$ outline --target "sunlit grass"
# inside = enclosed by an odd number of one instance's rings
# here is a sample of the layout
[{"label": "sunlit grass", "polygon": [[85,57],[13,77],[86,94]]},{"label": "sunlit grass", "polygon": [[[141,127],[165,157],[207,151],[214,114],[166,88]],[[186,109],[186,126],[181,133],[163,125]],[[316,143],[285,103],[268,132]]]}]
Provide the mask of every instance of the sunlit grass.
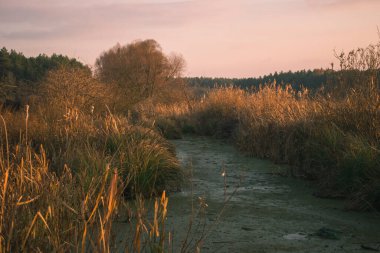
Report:
[{"label": "sunlit grass", "polygon": [[[124,242],[123,248],[139,253],[142,247],[158,247],[156,252],[162,252],[167,241],[162,216],[166,216],[167,199],[164,191],[178,190],[183,179],[173,148],[161,135],[149,128],[130,124],[127,118],[110,114],[94,116],[77,110],[70,109],[63,115],[55,114],[56,120],[48,120],[36,110],[12,113],[4,112],[1,126],[0,179],[1,206],[0,221],[0,242],[1,252],[29,252],[33,251],[52,252],[111,252],[116,245],[112,228],[116,216],[121,212],[130,212],[120,207],[128,202],[135,203],[144,201],[143,196],[150,197],[162,196],[161,204],[154,207],[155,219],[152,221],[144,217],[135,216],[130,234],[135,239]],[[135,213],[143,212],[141,206],[133,204]]]},{"label": "sunlit grass", "polygon": [[343,99],[334,98],[321,94],[310,95],[308,90],[295,91],[289,86],[283,86],[271,84],[254,91],[248,91],[232,87],[223,87],[212,90],[201,100],[194,102],[190,110],[186,104],[169,107],[157,107],[157,118],[177,119],[177,128],[183,128],[188,123],[196,133],[231,139],[243,151],[248,154],[293,166],[291,173],[299,177],[317,180],[321,187],[321,195],[339,197],[347,196],[352,199],[350,206],[363,209],[380,207],[380,197],[376,181],[380,179],[380,153],[379,148],[380,126],[380,114],[378,108],[379,95],[373,96],[371,100],[363,94],[352,91]]}]

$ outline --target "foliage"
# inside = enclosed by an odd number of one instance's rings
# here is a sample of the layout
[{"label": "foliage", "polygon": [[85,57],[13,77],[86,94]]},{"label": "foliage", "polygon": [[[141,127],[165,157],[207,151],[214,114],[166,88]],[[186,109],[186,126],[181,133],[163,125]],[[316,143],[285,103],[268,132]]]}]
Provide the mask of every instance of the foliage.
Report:
[{"label": "foliage", "polygon": [[293,89],[300,90],[304,87],[310,89],[318,89],[327,84],[334,74],[334,71],[331,69],[315,69],[313,70],[302,70],[294,72],[290,71],[286,72],[277,72],[255,78],[254,77],[246,78],[220,78],[198,77],[189,77],[185,78],[186,82],[191,86],[199,87],[205,87],[212,88],[220,86],[232,86],[238,87],[242,89],[248,89],[259,88],[260,85],[264,85],[270,83],[276,82],[285,86],[290,84]]},{"label": "foliage", "polygon": [[[0,128],[0,252],[7,252],[46,252],[109,252],[117,247],[134,252],[149,250],[155,252],[163,252],[170,247],[173,239],[165,230],[168,200],[164,191],[177,191],[182,183],[182,174],[172,146],[152,126],[133,124],[130,116],[114,115],[110,112],[119,101],[112,99],[120,90],[109,84],[105,85],[92,77],[90,71],[84,67],[58,64],[53,68],[48,64],[32,89],[25,90],[29,100],[24,110],[13,111],[3,108],[1,115],[4,124]],[[148,94],[144,103],[152,105],[158,100],[164,103],[170,103],[179,98],[187,100],[182,81],[178,78],[177,74],[183,63],[180,57],[165,57],[165,64],[171,68],[158,79],[166,77],[165,83],[158,82],[157,87],[160,91]],[[122,212],[128,217],[130,229],[123,244],[115,240],[114,222]],[[2,84],[14,83],[17,88],[30,83],[21,79],[15,79],[9,63],[4,56],[1,60],[1,70],[6,70]],[[151,197],[161,195],[161,200],[156,199],[153,210],[147,210],[148,203],[145,197]],[[19,89],[16,94],[22,94]]]},{"label": "foliage", "polygon": [[349,206],[357,209],[380,208],[379,204],[378,183],[380,179],[380,153],[379,149],[380,119],[379,111],[374,106],[379,99],[379,95],[373,97],[374,101],[363,95],[356,93],[343,100],[321,95],[315,96],[308,96],[308,90],[296,91],[289,86],[284,88],[273,84],[264,86],[255,92],[250,92],[231,87],[213,89],[200,101],[196,101],[190,109],[184,104],[174,106],[177,108],[157,107],[158,111],[162,116],[177,120],[179,126],[185,121],[192,124],[197,133],[232,139],[241,150],[248,154],[263,158],[267,158],[277,162],[293,165],[291,173],[296,176],[316,180],[320,186],[322,196],[340,197],[345,196],[350,199]]},{"label": "foliage", "polygon": [[56,68],[62,65],[75,68],[80,68],[90,72],[89,68],[85,66],[74,58],[70,58],[66,56],[54,54],[52,56],[48,56],[44,54],[41,54],[36,57],[27,57],[13,49],[9,51],[4,47],[0,51],[0,79],[8,78],[12,77],[17,81],[23,81],[36,82],[42,80],[42,79],[48,71]]},{"label": "foliage", "polygon": [[108,87],[94,79],[86,70],[75,68],[69,68],[65,66],[62,66],[54,70],[48,72],[46,78],[40,83],[38,95],[40,97],[41,103],[51,111],[57,110],[63,112],[68,109],[81,111],[90,113],[94,113],[95,108],[99,111],[101,106],[103,106],[109,102],[110,104],[112,94]]},{"label": "foliage", "polygon": [[[0,158],[0,211],[0,252],[113,252],[117,247],[134,252],[141,252],[145,247],[149,247],[157,252],[164,252],[166,244],[170,247],[171,239],[165,230],[165,223],[167,212],[168,199],[163,191],[161,198],[155,200],[152,212],[153,218],[147,218],[147,205],[143,198],[139,197],[136,201],[129,201],[132,207],[124,208],[122,204],[127,205],[122,196],[124,186],[117,169],[111,170],[109,165],[99,171],[98,175],[90,177],[83,173],[73,173],[67,166],[59,175],[50,169],[45,152],[41,146],[40,152],[35,152],[27,146],[23,148],[21,144],[13,150],[9,150],[3,146]],[[129,222],[130,227],[127,234],[122,237],[130,240],[115,241],[115,237],[121,237],[119,231],[114,229],[116,217],[125,213],[136,213],[136,218]],[[90,184],[86,185],[87,179],[90,179]]]},{"label": "foliage", "polygon": [[0,237],[0,252],[29,252],[34,251],[67,252],[71,251],[84,252],[88,250],[95,252],[109,252],[111,245],[110,234],[112,226],[112,221],[115,216],[120,196],[119,178],[117,172],[111,173],[109,168],[102,172],[102,176],[94,177],[90,186],[85,189],[79,174],[73,174],[67,167],[59,176],[49,169],[48,162],[42,146],[40,152],[35,153],[27,147],[23,151],[22,146],[16,146],[14,151],[7,153],[2,153],[0,160],[1,171],[0,178],[2,183],[0,187],[1,194]]},{"label": "foliage", "polygon": [[177,55],[166,56],[163,52],[159,44],[154,40],[144,40],[131,43],[124,46],[117,45],[109,50],[101,54],[96,61],[96,75],[102,82],[114,84],[118,86],[120,94],[123,95],[118,99],[123,100],[126,106],[133,105],[145,99],[153,97],[165,90],[169,90],[173,87],[182,85],[179,79],[184,67],[184,61],[182,57]]},{"label": "foliage", "polygon": [[[39,251],[58,252],[109,252],[117,246],[131,251],[138,252],[148,245],[153,248],[160,247],[160,252],[164,250],[164,243],[172,238],[166,237],[165,224],[167,200],[164,190],[177,190],[182,178],[177,159],[170,144],[153,130],[129,124],[127,119],[109,114],[104,116],[100,113],[91,114],[79,111],[76,117],[62,117],[51,121],[38,111],[28,110],[24,112],[3,112],[4,123],[1,128],[0,183],[0,247],[1,252]],[[114,241],[113,227],[116,217],[119,213],[134,213],[139,214],[134,218],[130,218],[130,233],[124,237],[132,236],[131,240],[125,241],[125,245],[119,245],[120,241]],[[148,218],[144,197],[162,193],[162,198],[153,209],[154,219]]]},{"label": "foliage", "polygon": [[91,74],[91,70],[75,59],[66,56],[54,54],[51,57],[44,54],[41,54],[36,57],[27,57],[22,54],[17,52],[14,50],[8,51],[4,46],[0,51],[0,101],[6,108],[8,103],[11,107],[16,105],[20,108],[21,103],[26,103],[32,95],[36,95],[37,86],[44,78],[49,71],[56,69],[61,66],[65,66],[67,68],[73,68],[80,69],[84,72]]}]

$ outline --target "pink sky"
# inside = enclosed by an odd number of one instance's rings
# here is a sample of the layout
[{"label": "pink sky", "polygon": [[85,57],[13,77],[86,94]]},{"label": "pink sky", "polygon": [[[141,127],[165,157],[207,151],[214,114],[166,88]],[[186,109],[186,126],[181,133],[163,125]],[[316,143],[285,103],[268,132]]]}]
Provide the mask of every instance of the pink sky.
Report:
[{"label": "pink sky", "polygon": [[234,77],[250,77],[262,75],[277,71],[323,68],[329,67],[334,58],[334,51],[349,50],[358,47],[364,47],[379,40],[377,29],[380,24],[380,0],[191,0],[64,0],[0,0],[0,45],[20,51],[29,56],[44,54],[61,53],[77,59],[92,66],[101,52],[108,49],[117,43],[126,44],[134,40],[152,38],[159,42],[166,53],[174,52],[182,54],[187,63],[185,75],[190,76]]}]

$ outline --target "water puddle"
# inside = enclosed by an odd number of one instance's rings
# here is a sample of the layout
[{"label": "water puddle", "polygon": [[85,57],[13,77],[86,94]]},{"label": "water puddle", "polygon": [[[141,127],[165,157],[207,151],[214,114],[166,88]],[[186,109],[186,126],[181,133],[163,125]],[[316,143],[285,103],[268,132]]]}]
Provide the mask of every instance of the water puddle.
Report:
[{"label": "water puddle", "polygon": [[283,236],[284,239],[291,240],[305,240],[307,239],[307,235],[303,233],[294,233],[292,234],[288,234]]}]

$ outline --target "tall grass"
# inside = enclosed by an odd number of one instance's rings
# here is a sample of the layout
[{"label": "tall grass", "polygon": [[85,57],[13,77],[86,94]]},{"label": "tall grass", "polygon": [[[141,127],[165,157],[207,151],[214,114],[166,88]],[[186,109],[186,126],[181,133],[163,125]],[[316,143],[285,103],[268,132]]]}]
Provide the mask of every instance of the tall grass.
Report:
[{"label": "tall grass", "polygon": [[200,101],[195,101],[192,109],[159,107],[158,113],[163,117],[178,118],[177,126],[180,128],[184,118],[191,124],[196,133],[230,139],[245,153],[280,163],[292,165],[291,173],[296,176],[315,180],[321,185],[319,195],[333,197],[348,197],[350,207],[362,209],[375,208],[380,208],[380,150],[379,140],[380,128],[380,114],[378,108],[379,95],[374,96],[370,99],[364,95],[353,90],[342,99],[333,98],[325,95],[309,95],[309,90],[295,91],[289,86],[279,86],[274,83],[260,88],[254,91],[248,91],[232,87],[224,87],[212,90]]},{"label": "tall grass", "polygon": [[[4,118],[11,124],[8,128],[8,141],[11,147],[17,145],[22,141],[37,151],[42,144],[50,163],[50,167],[59,174],[63,167],[67,166],[77,173],[84,173],[95,176],[108,164],[119,169],[125,181],[129,183],[129,189],[148,195],[179,187],[181,180],[181,174],[174,150],[170,143],[158,133],[149,128],[131,123],[126,117],[118,116],[108,113],[104,116],[94,116],[78,111],[73,113],[71,109],[57,121],[47,121],[36,112],[29,112],[27,132],[25,127],[25,112],[4,114]],[[26,143],[26,131],[29,139]]]},{"label": "tall grass", "polygon": [[[166,217],[168,200],[164,192],[178,190],[182,180],[182,174],[172,146],[158,133],[149,127],[131,123],[130,119],[125,116],[112,114],[108,108],[102,105],[106,96],[95,96],[101,85],[83,73],[60,68],[57,72],[50,73],[46,82],[41,88],[46,96],[41,98],[36,98],[34,103],[23,111],[16,112],[2,111],[0,129],[0,252],[110,252],[121,246],[123,251],[140,252],[148,245],[156,252],[163,252],[169,240],[163,222]],[[115,218],[125,212],[138,214],[131,219],[131,228],[126,236],[132,236],[131,240],[124,241],[123,245],[115,241],[116,234],[113,230]],[[162,196],[151,211],[155,218],[151,220],[144,214],[143,204],[146,197],[158,197]],[[67,93],[60,88],[62,84],[75,89]],[[60,91],[64,93],[69,99],[59,96]]]},{"label": "tall grass", "polygon": [[89,249],[94,252],[109,252],[111,241],[109,232],[112,226],[112,219],[116,212],[120,190],[118,185],[119,177],[116,169],[113,174],[108,166],[99,177],[92,177],[92,182],[87,188],[83,185],[81,176],[73,174],[67,166],[59,175],[49,169],[45,151],[41,146],[40,152],[34,152],[27,146],[20,145],[11,150],[7,147],[3,147],[0,159],[1,172],[0,179],[1,183],[0,248],[0,252],[30,252],[34,251],[53,252],[85,252]]},{"label": "tall grass", "polygon": [[118,247],[130,252],[142,252],[143,247],[149,247],[152,252],[164,252],[166,244],[170,245],[164,222],[166,218],[168,200],[164,191],[160,200],[156,199],[153,211],[154,218],[150,220],[143,214],[145,209],[142,198],[138,198],[135,210],[137,214],[129,234],[123,236],[132,236],[133,240],[125,241],[123,245],[119,245],[115,240],[117,231],[113,231],[114,217],[124,210],[120,205],[123,201],[122,194],[124,185],[116,169],[112,171],[110,167],[106,167],[100,176],[91,178],[91,183],[87,187],[83,182],[82,175],[73,173],[67,168],[59,176],[50,170],[43,148],[39,153],[33,153],[29,148],[23,153],[19,151],[10,152],[9,156],[2,154],[0,159],[1,173],[0,179],[2,183],[0,187],[1,197],[0,234],[0,252],[113,252]]},{"label": "tall grass", "polygon": [[[142,245],[149,245],[157,252],[163,252],[168,241],[163,221],[166,217],[168,200],[165,195],[165,190],[177,190],[181,182],[181,172],[172,147],[162,136],[148,128],[129,124],[127,119],[110,114],[96,119],[88,117],[80,112],[74,117],[65,122],[50,123],[49,127],[45,127],[40,116],[27,112],[3,114],[11,124],[13,129],[9,129],[3,116],[3,124],[1,128],[0,177],[1,208],[0,219],[0,242],[1,252],[110,252],[118,246],[114,239],[115,235],[112,229],[115,217],[122,212],[134,212],[141,215],[136,215],[132,222],[132,228],[129,232],[134,239],[125,242],[122,248],[140,253]],[[143,196],[156,196],[162,194],[161,201],[156,203],[153,209],[154,218],[152,221],[143,215]],[[122,208],[126,202],[135,203],[133,210]]]},{"label": "tall grass", "polygon": [[[349,206],[358,209],[380,209],[380,95],[379,91],[380,43],[337,55],[341,69],[324,89],[310,93],[307,89],[293,90],[291,86],[277,85],[276,83],[266,84],[254,90],[244,90],[234,87],[222,87],[211,90],[202,99],[194,101],[192,105],[176,104],[169,106],[157,106],[154,113],[149,113],[163,126],[157,125],[162,129],[183,129],[192,129],[194,133],[230,139],[245,153],[277,162],[292,165],[291,173],[296,176],[316,180],[320,186],[319,196],[344,197],[350,199]],[[164,126],[170,124],[170,128]]]}]

